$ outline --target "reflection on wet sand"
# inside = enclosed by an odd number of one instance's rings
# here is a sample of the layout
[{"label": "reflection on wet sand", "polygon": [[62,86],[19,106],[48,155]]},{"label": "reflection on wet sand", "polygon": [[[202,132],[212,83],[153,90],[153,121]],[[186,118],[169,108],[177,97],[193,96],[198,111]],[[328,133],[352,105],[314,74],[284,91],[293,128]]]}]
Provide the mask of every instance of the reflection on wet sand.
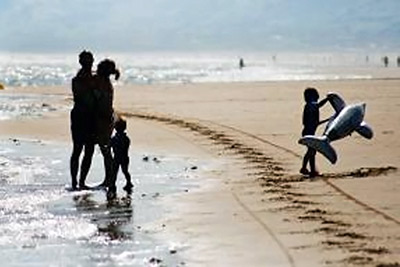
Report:
[{"label": "reflection on wet sand", "polygon": [[133,214],[132,199],[130,194],[128,194],[124,197],[101,203],[93,199],[93,193],[85,193],[87,194],[73,196],[73,200],[77,210],[82,216],[90,218],[91,222],[96,223],[98,230],[98,235],[105,235],[110,241],[117,240],[121,241],[133,238]]},{"label": "reflection on wet sand", "polygon": [[[154,163],[150,162],[144,163],[141,154],[132,154],[132,166],[135,180],[139,181],[134,194],[126,195],[122,190],[118,190],[118,198],[108,203],[105,192],[100,190],[70,191],[68,187],[63,188],[69,175],[66,165],[69,155],[65,152],[67,148],[64,144],[58,144],[35,140],[18,139],[12,138],[0,140],[1,147],[0,152],[0,217],[0,249],[8,253],[0,253],[0,262],[12,262],[14,266],[25,266],[28,261],[29,265],[46,266],[56,266],[61,264],[67,266],[146,266],[161,259],[166,266],[177,266],[182,261],[178,252],[184,248],[173,244],[174,253],[170,253],[172,240],[161,241],[153,237],[160,229],[151,223],[163,215],[163,207],[159,203],[160,197],[177,192],[181,192],[190,186],[191,179],[188,179],[187,164],[186,160],[164,158],[164,162]],[[91,180],[103,176],[102,162],[95,160],[91,170]]]}]

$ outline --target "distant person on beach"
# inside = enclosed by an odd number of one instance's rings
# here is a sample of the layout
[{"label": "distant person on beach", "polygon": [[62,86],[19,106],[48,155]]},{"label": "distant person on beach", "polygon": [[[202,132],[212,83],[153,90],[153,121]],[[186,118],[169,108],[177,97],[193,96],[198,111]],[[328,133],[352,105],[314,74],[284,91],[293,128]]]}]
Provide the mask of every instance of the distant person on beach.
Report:
[{"label": "distant person on beach", "polygon": [[[114,61],[107,59],[105,59],[98,64],[95,77],[94,76],[95,84],[94,94],[96,99],[95,130],[96,142],[99,146],[104,159],[105,175],[104,181],[99,185],[106,187],[112,186],[113,166],[113,160],[111,152],[110,141],[114,125],[114,117],[113,100],[114,90],[110,78],[111,75],[115,75],[115,79],[118,80],[120,75],[119,71],[117,69]],[[115,188],[111,187],[109,191],[113,192]]]},{"label": "distant person on beach", "polygon": [[397,59],[397,67],[400,67],[400,56],[398,56]]},{"label": "distant person on beach", "polygon": [[[304,107],[303,116],[303,125],[302,136],[309,135],[315,135],[318,125],[327,121],[328,120],[320,121],[319,108],[323,106],[328,101],[328,97],[318,102],[319,96],[318,91],[314,88],[307,88],[304,92],[304,99],[306,103]],[[316,168],[315,158],[316,154],[316,150],[308,147],[303,159],[302,166],[299,173],[313,177],[318,176],[319,174]],[[308,164],[310,165],[310,170],[306,169]]]},{"label": "distant person on beach", "polygon": [[239,68],[241,69],[245,67],[244,61],[243,58],[240,58],[239,63]]},{"label": "distant person on beach", "polygon": [[131,181],[131,177],[128,169],[129,167],[129,153],[130,140],[125,131],[126,131],[127,125],[126,121],[122,118],[118,118],[115,124],[116,133],[111,139],[111,145],[113,153],[114,163],[113,167],[114,173],[113,180],[110,188],[116,186],[116,181],[118,173],[120,167],[126,179],[126,184],[123,188],[126,192],[130,193],[132,191],[133,185]]},{"label": "distant person on beach", "polygon": [[79,159],[84,147],[85,149],[84,156],[82,160],[80,171],[79,188],[86,189],[85,180],[90,168],[91,163],[94,150],[94,131],[95,127],[94,122],[94,113],[95,101],[93,92],[94,82],[92,72],[92,67],[94,60],[92,53],[88,51],[84,51],[79,54],[79,61],[81,68],[72,80],[72,89],[74,105],[70,115],[71,123],[71,129],[73,145],[73,149],[70,161],[70,170],[72,182],[72,189],[77,190],[77,178],[79,167]]},{"label": "distant person on beach", "polygon": [[384,56],[383,59],[382,58],[385,67],[388,67],[389,63],[389,58],[386,56]]}]

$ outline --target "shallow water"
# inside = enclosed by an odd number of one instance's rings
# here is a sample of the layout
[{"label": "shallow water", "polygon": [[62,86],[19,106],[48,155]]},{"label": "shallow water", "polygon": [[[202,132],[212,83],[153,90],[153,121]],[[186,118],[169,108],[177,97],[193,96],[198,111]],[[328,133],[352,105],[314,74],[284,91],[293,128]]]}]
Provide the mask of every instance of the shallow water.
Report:
[{"label": "shallow water", "polygon": [[54,96],[44,95],[24,94],[4,93],[0,93],[0,120],[17,119],[27,117],[31,117],[35,118],[43,116],[44,114],[62,109],[66,109],[66,107],[57,106],[54,102],[60,97]]},{"label": "shallow water", "polygon": [[[2,140],[0,148],[0,233],[0,261],[3,266],[144,266],[152,265],[179,266],[183,260],[179,258],[179,250],[185,249],[185,245],[159,241],[154,238],[154,233],[163,229],[160,225],[156,230],[145,226],[164,215],[165,209],[161,204],[162,196],[184,191],[196,185],[193,178],[195,171],[189,168],[195,164],[179,158],[164,158],[149,156],[149,160],[144,161],[141,154],[131,154],[131,164],[130,169],[135,186],[133,194],[129,195],[123,192],[124,179],[121,173],[118,180],[118,199],[112,202],[107,202],[104,191],[90,191],[70,192],[64,187],[69,181],[68,161],[70,150],[66,145],[23,140]],[[101,165],[101,157],[97,151],[88,179],[88,184],[100,183],[104,174]]]},{"label": "shallow water", "polygon": [[[118,66],[121,70],[121,78],[118,83],[125,84],[186,83],[221,82],[281,81],[316,80],[361,79],[386,78],[399,77],[392,59],[390,67],[383,68],[381,54],[369,54],[364,51],[353,51],[355,52],[297,53],[282,53],[278,54],[259,52],[216,52],[186,53],[182,52],[170,53],[133,53],[106,55],[95,55],[96,63],[103,58],[110,57],[116,61]],[[79,67],[76,54],[0,54],[0,82],[10,87],[19,86],[65,85],[70,83],[71,78],[75,75]],[[239,57],[244,59],[245,68],[239,69]],[[391,59],[398,57],[394,52],[388,54]]]}]

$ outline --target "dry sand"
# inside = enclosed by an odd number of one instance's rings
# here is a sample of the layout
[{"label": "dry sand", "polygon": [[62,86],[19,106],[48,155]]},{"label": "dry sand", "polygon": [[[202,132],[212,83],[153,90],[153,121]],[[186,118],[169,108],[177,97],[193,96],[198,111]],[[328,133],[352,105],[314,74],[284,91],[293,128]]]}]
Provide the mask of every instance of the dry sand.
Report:
[{"label": "dry sand", "polygon": [[[188,244],[187,250],[179,251],[187,266],[380,266],[398,266],[400,262],[400,198],[397,190],[400,185],[398,167],[400,160],[400,80],[357,81],[193,84],[178,85],[116,86],[115,108],[128,118],[129,131],[135,147],[170,154],[178,154],[215,162],[212,169],[199,171],[199,188],[163,199],[170,212],[159,222],[168,226],[157,234],[170,242]],[[363,101],[367,103],[366,121],[373,127],[376,136],[371,140],[366,140],[356,134],[334,143],[340,158],[336,165],[331,165],[321,156],[317,156],[317,164],[322,176],[312,180],[298,174],[305,148],[297,144],[301,129],[301,116],[303,105],[303,89],[309,86],[317,87],[321,96],[332,90],[341,94],[348,103]],[[67,108],[44,118],[1,122],[1,135],[5,138],[25,137],[69,142],[69,114]],[[68,87],[12,88],[6,93],[23,92],[60,95],[61,104],[71,106]],[[327,105],[321,111],[322,119],[332,114],[332,109]]]}]

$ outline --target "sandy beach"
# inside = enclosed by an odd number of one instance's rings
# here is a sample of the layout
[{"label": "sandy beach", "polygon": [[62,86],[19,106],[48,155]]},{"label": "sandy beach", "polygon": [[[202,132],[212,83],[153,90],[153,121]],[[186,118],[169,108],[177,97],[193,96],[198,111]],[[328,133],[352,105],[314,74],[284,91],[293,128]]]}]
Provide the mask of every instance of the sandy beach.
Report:
[{"label": "sandy beach", "polygon": [[[136,85],[115,86],[115,110],[128,119],[128,131],[133,143],[131,149],[164,156],[175,156],[198,164],[193,166],[196,174],[193,188],[159,198],[158,203],[168,211],[163,216],[143,227],[154,234],[156,238],[170,243],[183,244],[184,249],[172,250],[182,258],[182,265],[191,266],[400,266],[400,199],[399,195],[400,129],[400,80],[394,79],[371,80],[275,82]],[[303,90],[308,86],[316,87],[322,97],[332,91],[339,93],[347,103],[365,102],[367,106],[365,120],[373,127],[375,136],[371,141],[355,134],[333,144],[339,155],[338,163],[331,165],[322,155],[317,155],[317,164],[321,177],[310,179],[298,174],[305,148],[297,143],[302,128]],[[41,101],[43,105],[57,108],[36,118],[23,118],[0,121],[0,136],[4,139],[32,139],[70,144],[69,111],[72,105],[69,86],[35,87],[7,88],[0,94],[35,94],[55,97]],[[328,118],[334,111],[327,104],[321,110],[321,118]],[[317,131],[321,134],[324,126]],[[64,182],[69,184],[69,176]]]}]

